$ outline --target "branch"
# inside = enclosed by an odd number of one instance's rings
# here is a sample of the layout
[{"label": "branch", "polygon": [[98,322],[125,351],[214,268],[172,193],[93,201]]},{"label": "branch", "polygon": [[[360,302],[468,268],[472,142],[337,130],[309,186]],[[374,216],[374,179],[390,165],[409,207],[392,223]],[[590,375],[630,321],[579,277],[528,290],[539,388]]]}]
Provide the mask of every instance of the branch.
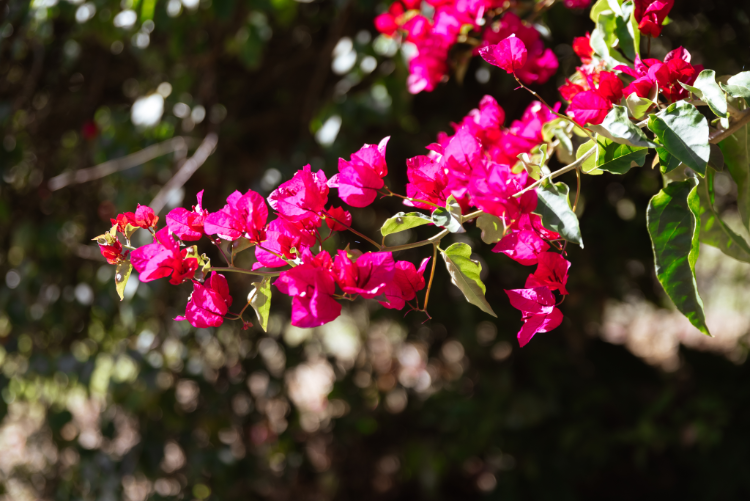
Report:
[{"label": "branch", "polygon": [[218,135],[212,132],[207,135],[191,157],[187,160],[173,177],[165,184],[152,201],[149,206],[158,214],[164,207],[170,195],[181,188],[204,163],[215,150],[218,143]]},{"label": "branch", "polygon": [[267,277],[272,277],[279,276],[284,270],[269,272],[247,270],[242,268],[232,267],[211,267],[209,271],[214,271],[233,272],[245,274],[252,275]]},{"label": "branch", "polygon": [[127,156],[105,162],[96,166],[82,169],[72,172],[67,172],[51,178],[48,182],[48,186],[51,191],[56,191],[72,184],[80,184],[105,177],[113,173],[141,165],[155,158],[175,151],[186,150],[190,144],[195,142],[195,139],[178,136],[169,140],[148,147]]},{"label": "branch", "polygon": [[718,131],[712,134],[709,138],[709,143],[717,144],[727,138],[733,134],[742,127],[746,125],[750,120],[750,109],[747,109],[741,114],[739,119],[736,122],[732,123],[728,129],[722,131]]},{"label": "branch", "polygon": [[513,198],[516,198],[533,189],[534,189],[548,179],[552,179],[577,168],[589,157],[596,151],[596,147],[593,147],[574,162],[564,167],[541,178],[531,185],[513,195]]},{"label": "branch", "polygon": [[389,252],[395,252],[419,247],[427,245],[434,245],[442,240],[445,236],[449,234],[449,230],[446,229],[428,239],[408,244],[390,247],[382,247],[380,251]]}]

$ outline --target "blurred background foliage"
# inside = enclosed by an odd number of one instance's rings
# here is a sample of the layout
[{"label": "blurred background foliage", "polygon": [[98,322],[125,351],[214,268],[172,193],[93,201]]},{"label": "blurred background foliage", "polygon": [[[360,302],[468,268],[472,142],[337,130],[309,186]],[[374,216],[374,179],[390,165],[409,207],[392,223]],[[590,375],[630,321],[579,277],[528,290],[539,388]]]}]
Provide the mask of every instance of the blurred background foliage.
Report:
[{"label": "blurred background foliage", "polygon": [[[432,93],[412,96],[405,90],[406,66],[397,45],[376,35],[372,18],[388,6],[369,0],[31,0],[4,0],[0,2],[0,276],[0,495],[4,500],[287,499],[625,499],[671,495],[692,499],[735,499],[750,496],[750,372],[746,359],[750,271],[705,248],[699,263],[699,279],[715,339],[702,338],[667,304],[655,279],[644,209],[662,182],[649,163],[624,175],[585,178],[579,211],[586,247],[570,251],[573,264],[563,326],[518,351],[515,337],[521,321],[501,290],[522,285],[527,269],[490,252],[474,229],[460,238],[474,244],[497,320],[463,301],[440,266],[430,306],[434,320],[383,310],[374,302],[355,302],[335,323],[310,331],[288,326],[289,298],[276,296],[268,333],[231,324],[210,331],[171,321],[182,309],[191,286],[130,280],[123,303],[116,298],[112,267],[102,262],[90,239],[109,227],[109,217],[150,202],[204,138],[217,134],[218,148],[182,189],[170,192],[165,204],[191,206],[198,191],[205,188],[205,206],[217,210],[231,190],[251,188],[265,195],[307,162],[333,175],[337,159],[389,134],[389,184],[396,192],[406,183],[404,159],[416,155],[490,93],[505,108],[509,123],[531,102],[506,75],[474,58],[461,84],[452,79]],[[718,75],[739,73],[750,61],[750,4],[731,0],[680,0],[651,52],[659,57],[681,44]],[[537,89],[549,102],[557,99],[556,88],[578,63],[569,42],[593,27],[586,13],[555,5],[541,19],[562,65],[557,77]],[[117,173],[52,190],[51,178],[144,150],[153,145],[162,152]],[[372,235],[399,204],[389,199],[354,213],[355,226]],[[736,209],[730,181],[717,179],[718,200],[729,218]],[[237,301],[252,287],[248,280],[230,277]],[[417,248],[398,257],[415,261],[425,256]],[[403,233],[403,240],[427,237],[421,230]],[[337,243],[361,246],[346,234]]]}]

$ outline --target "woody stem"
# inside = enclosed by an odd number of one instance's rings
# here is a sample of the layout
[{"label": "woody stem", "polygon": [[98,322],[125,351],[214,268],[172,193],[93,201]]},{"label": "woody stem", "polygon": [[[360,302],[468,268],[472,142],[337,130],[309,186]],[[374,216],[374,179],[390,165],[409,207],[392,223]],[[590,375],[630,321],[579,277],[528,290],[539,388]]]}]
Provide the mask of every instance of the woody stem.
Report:
[{"label": "woody stem", "polygon": [[382,246],[377,243],[373,240],[342,222],[336,219],[326,212],[324,212],[326,217],[331,219],[338,224],[344,227],[348,230],[362,238],[370,243],[380,250],[382,250]]},{"label": "woody stem", "polygon": [[580,170],[576,168],[577,183],[577,187],[575,199],[573,204],[572,211],[575,212],[577,207],[577,204],[579,200],[579,197],[581,189],[581,177]]},{"label": "woody stem", "polygon": [[392,192],[387,186],[383,188],[389,192],[385,196],[393,196],[414,202],[422,203],[428,205],[438,208],[442,208],[441,206],[431,202],[419,199],[411,198]]},{"label": "woody stem", "polygon": [[449,234],[449,230],[446,229],[428,239],[408,244],[390,247],[384,247],[380,250],[390,252],[395,252],[419,247],[427,245],[434,245],[440,242],[445,236]]},{"label": "woody stem", "polygon": [[564,167],[541,178],[537,181],[512,196],[514,198],[518,197],[542,184],[546,179],[552,179],[577,168],[596,151],[596,146],[585,153],[574,162]]}]

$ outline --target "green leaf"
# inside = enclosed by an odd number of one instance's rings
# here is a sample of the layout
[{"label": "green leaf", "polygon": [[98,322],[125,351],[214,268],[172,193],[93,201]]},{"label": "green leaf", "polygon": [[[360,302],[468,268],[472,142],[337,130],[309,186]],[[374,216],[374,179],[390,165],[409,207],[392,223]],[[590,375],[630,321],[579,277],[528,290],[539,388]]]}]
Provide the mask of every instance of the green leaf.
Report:
[{"label": "green leaf", "polygon": [[128,261],[117,263],[116,268],[115,278],[116,286],[116,290],[121,301],[124,299],[124,292],[129,278],[133,269],[132,264]]},{"label": "green leaf", "polygon": [[727,111],[727,102],[725,94],[716,82],[714,70],[703,70],[699,75],[692,86],[679,82],[682,87],[690,91],[707,104],[714,114],[725,119],[728,116]]},{"label": "green leaf", "polygon": [[409,229],[420,226],[433,223],[432,221],[427,215],[416,212],[406,213],[400,212],[386,220],[381,228],[381,233],[383,237]]},{"label": "green leaf", "polygon": [[616,33],[617,27],[616,15],[610,10],[599,13],[596,23],[596,27],[591,34],[591,46],[595,53],[599,55],[611,68],[619,63],[629,64],[627,60],[616,50],[612,48],[617,42],[618,38]]},{"label": "green leaf", "polygon": [[637,48],[629,20],[629,13],[622,12],[615,20],[615,32],[618,42],[618,47],[628,59],[634,60],[638,49]]},{"label": "green leaf", "polygon": [[268,322],[271,303],[271,277],[263,277],[263,279],[258,282],[253,282],[254,287],[248,295],[248,303],[252,306],[256,313],[260,325],[265,332],[267,332]]},{"label": "green leaf", "polygon": [[477,220],[477,227],[482,229],[481,238],[484,243],[491,244],[499,242],[504,235],[505,228],[501,219],[496,216],[489,214],[481,214]]},{"label": "green leaf", "polygon": [[541,216],[544,226],[560,234],[564,239],[577,244],[583,248],[583,244],[578,220],[575,214],[570,207],[568,198],[569,190],[568,186],[561,182],[559,183],[549,183],[545,186],[541,186],[536,189],[538,197],[538,203],[535,212]]},{"label": "green leaf", "polygon": [[622,7],[624,19],[628,19],[628,30],[633,40],[633,44],[636,54],[640,55],[640,30],[638,27],[638,23],[633,14],[635,8],[633,0],[628,0],[622,4]]},{"label": "green leaf", "polygon": [[724,156],[724,162],[738,189],[737,200],[738,210],[744,226],[750,230],[750,134],[746,125],[738,130],[732,135],[719,143],[719,146]]},{"label": "green leaf", "polygon": [[692,178],[683,181],[670,183],[651,199],[647,211],[648,230],[651,237],[657,277],[667,294],[679,311],[683,313],[695,327],[705,334],[710,336],[705,320],[703,303],[698,292],[695,276],[695,264],[699,254],[699,241],[700,227],[698,223],[700,204],[696,179]]},{"label": "green leaf", "polygon": [[637,95],[638,94],[634,92],[626,97],[626,105],[632,116],[637,119],[641,119],[654,105],[653,101],[647,98],[643,98]]},{"label": "green leaf", "polygon": [[750,103],[750,71],[745,71],[733,76],[729,78],[726,84],[721,87],[731,96],[737,98],[742,98],[746,100],[746,102]]},{"label": "green leaf", "polygon": [[592,7],[590,14],[590,18],[595,24],[597,21],[600,13],[611,10],[607,0],[598,0]]},{"label": "green leaf", "polygon": [[709,137],[709,132],[707,120],[693,105],[684,101],[680,101],[670,105],[662,115],[650,115],[648,123],[649,129],[656,134],[659,141],[668,152],[679,159],[683,163],[697,172],[704,176],[707,163],[710,156]]},{"label": "green leaf", "polygon": [[631,146],[614,142],[606,138],[599,137],[597,141],[598,145],[598,149],[596,155],[596,167],[601,170],[617,174],[626,174],[634,164],[640,167],[644,165],[646,157],[648,153],[648,148]]},{"label": "green leaf", "polygon": [[656,151],[659,158],[660,170],[662,174],[666,174],[672,171],[681,165],[681,161],[669,153],[665,148],[661,147],[657,147]]},{"label": "green leaf", "polygon": [[615,142],[621,144],[637,147],[656,147],[655,143],[649,140],[643,131],[632,122],[628,116],[628,111],[625,107],[615,105],[606,116],[603,122],[599,125],[590,125],[589,128]]},{"label": "green leaf", "polygon": [[728,227],[716,212],[713,203],[713,183],[714,173],[713,169],[708,169],[706,178],[700,181],[698,188],[700,203],[700,241],[717,248],[727,255],[741,261],[750,263],[750,247],[744,238]]},{"label": "green leaf", "polygon": [[465,231],[461,223],[461,210],[460,206],[453,195],[451,195],[446,202],[446,208],[438,208],[433,211],[431,218],[432,222],[437,226],[447,229],[452,233],[464,233]]},{"label": "green leaf", "polygon": [[[603,173],[596,168],[596,154],[590,156],[582,163],[581,167],[583,172],[587,174],[591,174],[594,175]],[[580,145],[576,153],[576,159],[581,158],[583,155],[596,146],[596,144],[590,140]]]},{"label": "green leaf", "polygon": [[497,317],[485,297],[486,288],[480,278],[481,269],[481,265],[477,262],[470,259],[471,253],[471,247],[464,243],[454,243],[446,249],[441,251],[453,283],[461,290],[468,302],[478,307],[483,311],[495,317]]}]

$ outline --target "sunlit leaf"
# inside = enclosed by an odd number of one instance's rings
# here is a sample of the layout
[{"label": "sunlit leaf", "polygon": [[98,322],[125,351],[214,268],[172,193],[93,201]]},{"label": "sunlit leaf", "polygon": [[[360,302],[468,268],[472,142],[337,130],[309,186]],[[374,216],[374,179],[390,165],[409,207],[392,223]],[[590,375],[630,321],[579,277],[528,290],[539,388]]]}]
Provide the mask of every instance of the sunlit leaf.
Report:
[{"label": "sunlit leaf", "polygon": [[710,157],[709,136],[708,124],[706,118],[691,104],[683,100],[670,105],[662,115],[650,115],[648,125],[649,129],[654,132],[662,145],[669,153],[677,158],[683,163],[697,172],[704,176],[707,163]]},{"label": "sunlit leaf", "polygon": [[703,70],[692,85],[687,85],[680,82],[680,85],[694,94],[708,105],[712,112],[718,116],[724,118],[728,116],[727,111],[727,100],[725,94],[716,82],[715,74],[714,70]]},{"label": "sunlit leaf", "polygon": [[271,303],[271,277],[264,277],[263,279],[257,282],[253,282],[254,287],[248,295],[248,303],[252,306],[256,313],[259,323],[263,330],[267,332],[269,314]]},{"label": "sunlit leaf", "polygon": [[451,276],[452,282],[461,290],[468,302],[478,307],[483,311],[495,317],[497,316],[492,309],[485,297],[486,288],[480,278],[481,266],[478,262],[471,260],[471,247],[464,243],[454,243],[446,249],[441,251],[441,253],[445,261],[447,270]]},{"label": "sunlit leaf", "polygon": [[386,220],[381,228],[381,233],[384,237],[391,234],[396,233],[420,226],[432,223],[432,221],[427,215],[416,212],[406,213],[400,212]]},{"label": "sunlit leaf", "polygon": [[129,261],[125,261],[117,264],[115,273],[115,277],[116,289],[121,301],[124,299],[124,292],[129,278],[133,269],[132,265]]},{"label": "sunlit leaf", "polygon": [[548,183],[537,188],[538,202],[535,212],[541,216],[544,226],[560,234],[564,239],[577,244],[583,248],[583,244],[578,219],[572,210],[569,203],[569,187],[561,182],[559,183]]}]

